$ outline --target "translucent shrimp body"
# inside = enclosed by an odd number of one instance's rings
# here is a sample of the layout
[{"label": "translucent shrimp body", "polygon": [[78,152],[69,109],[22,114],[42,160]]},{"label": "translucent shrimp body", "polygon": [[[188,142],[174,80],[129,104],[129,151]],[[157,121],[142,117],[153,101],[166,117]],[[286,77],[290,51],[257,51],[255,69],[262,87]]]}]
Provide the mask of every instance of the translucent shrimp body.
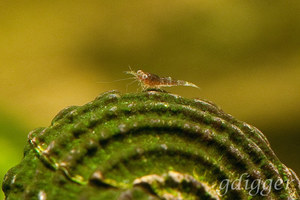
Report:
[{"label": "translucent shrimp body", "polygon": [[152,88],[159,89],[162,87],[182,86],[186,86],[198,88],[198,89],[200,88],[196,85],[192,83],[182,80],[177,80],[170,77],[160,77],[157,75],[139,70],[136,72],[132,70],[130,71],[126,71],[125,73],[133,75],[137,81],[141,84],[142,89],[147,89]]}]

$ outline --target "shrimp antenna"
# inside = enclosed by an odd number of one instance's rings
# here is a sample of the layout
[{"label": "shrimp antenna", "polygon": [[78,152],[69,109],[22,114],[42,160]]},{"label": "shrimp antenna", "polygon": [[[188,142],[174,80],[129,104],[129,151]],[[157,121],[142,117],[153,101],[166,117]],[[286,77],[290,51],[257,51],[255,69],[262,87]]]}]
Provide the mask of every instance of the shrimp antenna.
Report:
[{"label": "shrimp antenna", "polygon": [[125,78],[112,81],[102,82],[96,82],[99,83],[110,83],[122,81],[127,80],[131,80],[136,78],[133,77],[128,77],[130,78]]},{"label": "shrimp antenna", "polygon": [[136,76],[136,72],[132,70],[133,69],[129,66],[128,66],[130,71],[124,71],[125,74],[132,74],[130,75]]}]

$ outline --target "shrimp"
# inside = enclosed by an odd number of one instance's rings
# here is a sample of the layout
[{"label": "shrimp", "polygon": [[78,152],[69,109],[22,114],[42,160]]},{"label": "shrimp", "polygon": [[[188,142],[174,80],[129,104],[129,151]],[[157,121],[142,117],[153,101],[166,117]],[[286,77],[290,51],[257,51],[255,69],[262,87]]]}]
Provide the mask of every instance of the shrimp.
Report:
[{"label": "shrimp", "polygon": [[196,85],[192,83],[185,81],[181,80],[177,80],[170,77],[160,77],[157,75],[151,73],[145,72],[141,70],[136,71],[136,72],[130,69],[130,71],[126,71],[125,73],[128,74],[133,75],[136,80],[140,83],[143,90],[145,90],[151,88],[155,89],[159,89],[162,87],[182,86],[186,86],[198,88],[198,89],[200,88]]}]

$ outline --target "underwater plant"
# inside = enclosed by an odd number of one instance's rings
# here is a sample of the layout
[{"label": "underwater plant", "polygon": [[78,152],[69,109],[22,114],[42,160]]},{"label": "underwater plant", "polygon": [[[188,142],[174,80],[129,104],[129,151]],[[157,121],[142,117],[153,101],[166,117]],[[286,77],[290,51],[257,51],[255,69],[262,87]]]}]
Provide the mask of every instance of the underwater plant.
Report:
[{"label": "underwater plant", "polygon": [[282,163],[273,152],[267,139],[258,129],[225,113],[212,102],[201,99],[189,99],[160,90],[150,90],[134,93],[128,93],[122,94],[116,91],[110,91],[102,94],[92,101],[82,106],[71,106],[64,109],[54,118],[49,127],[38,128],[29,133],[28,140],[21,163],[9,170],[4,179],[2,188],[5,193],[7,200],[32,199],[44,200],[49,199],[85,199],[96,200],[118,199],[123,200],[164,199],[168,200],[191,199],[199,200],[208,199],[299,199],[300,191],[300,184],[296,174]]}]

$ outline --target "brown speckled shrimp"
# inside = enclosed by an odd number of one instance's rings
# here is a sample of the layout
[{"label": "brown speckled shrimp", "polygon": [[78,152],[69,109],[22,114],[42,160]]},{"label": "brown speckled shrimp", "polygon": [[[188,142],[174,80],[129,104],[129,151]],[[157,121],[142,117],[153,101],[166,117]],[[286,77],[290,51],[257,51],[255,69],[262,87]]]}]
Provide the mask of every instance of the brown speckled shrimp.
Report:
[{"label": "brown speckled shrimp", "polygon": [[125,73],[133,75],[136,80],[140,83],[143,90],[151,88],[155,89],[159,89],[162,87],[182,86],[187,86],[194,87],[199,89],[200,88],[196,85],[192,83],[185,81],[181,80],[177,80],[170,77],[160,77],[157,75],[142,71],[143,70],[139,70],[136,72],[132,70],[128,71],[125,72]]}]

